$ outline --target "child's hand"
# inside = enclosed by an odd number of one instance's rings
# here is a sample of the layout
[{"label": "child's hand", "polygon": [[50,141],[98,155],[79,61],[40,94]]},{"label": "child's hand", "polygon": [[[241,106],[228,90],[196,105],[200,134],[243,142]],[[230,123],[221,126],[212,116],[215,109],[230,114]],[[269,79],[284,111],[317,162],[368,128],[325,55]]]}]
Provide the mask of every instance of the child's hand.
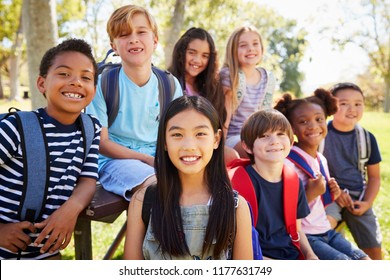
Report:
[{"label": "child's hand", "polygon": [[67,207],[66,209],[65,204],[50,215],[45,221],[35,224],[36,228],[43,229],[42,231],[34,242],[34,246],[38,246],[42,242],[44,238],[48,236],[48,238],[44,245],[39,252],[44,253],[49,250],[49,253],[53,253],[57,250],[61,250],[65,248],[69,243],[71,239],[77,219],[77,215],[74,214],[74,211],[70,211]]},{"label": "child's hand", "polygon": [[308,201],[309,202],[314,199],[318,196],[322,195],[326,190],[326,183],[325,179],[321,174],[317,174],[317,178],[313,179],[308,179],[306,186],[306,194]]},{"label": "child's hand", "polygon": [[31,222],[23,221],[23,222],[4,224],[0,224],[0,246],[9,250],[16,253],[19,249],[24,251],[31,242],[31,237],[25,232],[35,232],[36,230],[35,226]]},{"label": "child's hand", "polygon": [[333,177],[328,180],[328,184],[330,189],[331,194],[333,195],[333,199],[335,200],[339,197],[341,193],[341,189],[340,189],[338,184],[336,180]]},{"label": "child's hand", "polygon": [[343,191],[339,194],[341,195],[336,199],[336,201],[340,207],[344,208],[344,207],[351,211],[352,210],[354,209],[354,203],[348,192]]},{"label": "child's hand", "polygon": [[371,204],[365,201],[354,201],[354,208],[351,210],[350,211],[351,213],[357,216],[360,216],[364,214],[371,206]]}]

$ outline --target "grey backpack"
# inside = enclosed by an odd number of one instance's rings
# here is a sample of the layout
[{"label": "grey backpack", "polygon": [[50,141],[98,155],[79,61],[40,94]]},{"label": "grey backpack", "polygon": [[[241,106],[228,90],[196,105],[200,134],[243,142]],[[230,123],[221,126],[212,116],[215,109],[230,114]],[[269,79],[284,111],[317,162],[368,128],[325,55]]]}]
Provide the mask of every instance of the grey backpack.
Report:
[{"label": "grey backpack", "polygon": [[[0,114],[0,120],[14,114],[18,124],[21,141],[21,146],[23,153],[23,176],[24,180],[23,184],[22,199],[18,210],[18,214],[21,221],[27,220],[34,223],[40,216],[45,204],[47,195],[47,191],[49,184],[49,180],[50,162],[47,141],[43,130],[43,126],[36,112],[30,111],[19,111],[14,108],[10,108],[8,113],[4,113]],[[89,115],[81,113],[80,118],[82,133],[85,140],[85,157],[87,156],[92,143],[95,131],[93,121]]]}]

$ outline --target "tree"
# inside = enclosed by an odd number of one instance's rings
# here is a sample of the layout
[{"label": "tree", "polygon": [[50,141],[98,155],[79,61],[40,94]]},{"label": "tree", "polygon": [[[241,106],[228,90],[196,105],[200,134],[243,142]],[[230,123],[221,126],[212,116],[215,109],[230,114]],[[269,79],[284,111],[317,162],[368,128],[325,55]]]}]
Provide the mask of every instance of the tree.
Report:
[{"label": "tree", "polygon": [[[342,48],[347,44],[351,43],[356,45],[366,52],[374,68],[373,72],[379,77],[380,82],[384,84],[384,103],[383,108],[386,113],[390,113],[390,31],[390,2],[387,0],[362,0],[362,9],[358,11],[351,11],[351,9],[346,9],[345,15],[340,20],[336,27],[327,27],[331,32],[332,40]],[[344,32],[335,32],[335,28],[342,31]]]},{"label": "tree", "polygon": [[[10,75],[10,99],[15,99],[18,95],[18,86],[19,82],[18,77],[19,63],[22,51],[22,43],[21,14],[20,12],[22,0],[8,1],[4,1],[0,0],[0,26],[3,26],[0,30],[0,68],[4,74],[4,72]],[[3,86],[1,76],[2,76],[0,72],[0,98],[4,98]],[[8,61],[10,61],[10,67],[6,66]]]},{"label": "tree", "polygon": [[29,75],[29,80],[32,103],[32,109],[42,107],[46,104],[43,95],[35,88],[40,61],[45,52],[50,48],[57,44],[58,36],[58,30],[56,18],[56,11],[55,9],[56,5],[55,0],[24,0],[23,3],[22,9],[24,32],[26,40]]}]

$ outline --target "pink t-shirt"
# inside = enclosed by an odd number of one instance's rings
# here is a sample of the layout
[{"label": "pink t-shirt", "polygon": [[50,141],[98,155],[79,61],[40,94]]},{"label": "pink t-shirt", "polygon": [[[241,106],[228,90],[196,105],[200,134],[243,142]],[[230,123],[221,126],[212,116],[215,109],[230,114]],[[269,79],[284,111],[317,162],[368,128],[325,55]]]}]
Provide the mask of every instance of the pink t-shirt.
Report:
[{"label": "pink t-shirt", "polygon": [[[321,234],[331,229],[331,227],[326,215],[325,209],[320,196],[319,196],[309,203],[310,213],[308,216],[301,220],[302,229],[305,234]],[[307,162],[312,169],[316,173],[321,173],[319,163],[317,158],[314,158],[298,147],[293,145],[292,149],[299,153]],[[291,167],[296,171],[304,186],[306,186],[309,177],[290,160],[286,159],[285,163]],[[329,171],[327,161],[325,157],[321,154],[317,153],[323,165],[328,178],[329,178]]]}]

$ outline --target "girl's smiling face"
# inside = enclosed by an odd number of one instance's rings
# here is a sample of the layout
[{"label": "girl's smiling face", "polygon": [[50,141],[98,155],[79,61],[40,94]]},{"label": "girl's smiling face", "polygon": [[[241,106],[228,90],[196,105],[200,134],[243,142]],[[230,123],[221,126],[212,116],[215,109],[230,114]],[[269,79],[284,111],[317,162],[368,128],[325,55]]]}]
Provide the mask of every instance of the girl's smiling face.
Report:
[{"label": "girl's smiling face", "polygon": [[327,129],[326,118],[325,114],[321,106],[317,104],[311,103],[304,103],[299,106],[292,112],[291,123],[293,131],[296,136],[298,140],[297,146],[314,156],[316,156],[316,152],[318,147],[320,143],[325,137],[327,133]]},{"label": "girl's smiling face", "polygon": [[221,131],[214,132],[213,128],[209,119],[205,116],[197,111],[192,109],[188,109],[179,113],[173,117],[167,122],[166,135],[166,147],[169,157],[173,164],[178,170],[179,176],[188,175],[198,175],[203,178],[205,168],[209,162],[213,155],[214,149],[217,149],[221,138]]},{"label": "girl's smiling face", "polygon": [[188,45],[186,51],[185,72],[186,76],[195,77],[197,76],[205,70],[208,64],[210,55],[210,48],[207,40],[193,39]]},{"label": "girl's smiling face", "polygon": [[237,49],[238,61],[241,67],[257,65],[261,61],[263,54],[263,48],[261,40],[259,36],[256,32],[248,31],[241,34],[239,38]]}]

